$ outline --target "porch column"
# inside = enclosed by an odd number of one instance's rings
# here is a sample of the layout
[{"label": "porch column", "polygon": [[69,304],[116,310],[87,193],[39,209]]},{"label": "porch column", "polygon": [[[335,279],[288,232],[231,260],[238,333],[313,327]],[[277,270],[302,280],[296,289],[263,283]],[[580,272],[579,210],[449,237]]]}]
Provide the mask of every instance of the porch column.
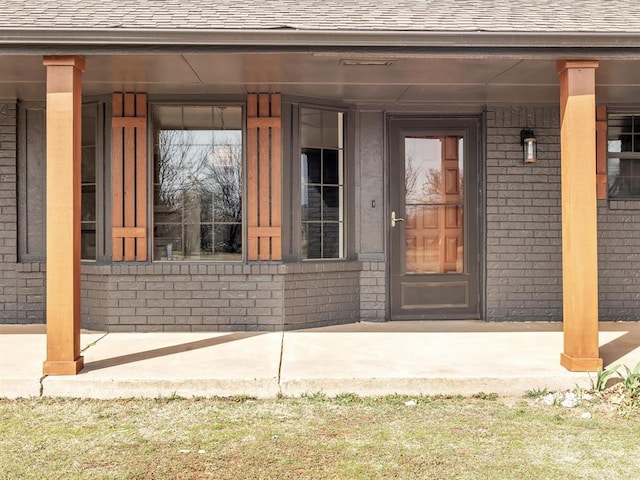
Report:
[{"label": "porch column", "polygon": [[561,355],[561,365],[571,371],[595,371],[603,366],[599,355],[598,332],[598,317],[596,167],[595,78],[595,69],[599,66],[597,61],[558,61],[556,70],[560,76],[561,144],[562,234],[563,282],[563,315],[564,351]]},{"label": "porch column", "polygon": [[46,124],[46,247],[47,262],[46,289],[47,356],[42,372],[47,375],[64,375],[75,374],[83,368],[83,358],[80,354],[80,197],[81,141],[81,76],[85,66],[84,56],[45,56],[43,62],[47,69]]}]

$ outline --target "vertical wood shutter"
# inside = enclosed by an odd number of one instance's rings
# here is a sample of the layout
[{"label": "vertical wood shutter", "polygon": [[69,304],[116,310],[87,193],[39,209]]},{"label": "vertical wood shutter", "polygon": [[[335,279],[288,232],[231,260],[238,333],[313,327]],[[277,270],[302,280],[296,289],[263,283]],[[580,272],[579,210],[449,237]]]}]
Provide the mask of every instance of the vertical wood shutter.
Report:
[{"label": "vertical wood shutter", "polygon": [[607,177],[607,110],[606,106],[600,106],[596,108],[596,177],[597,199],[607,199],[607,192],[608,188]]},{"label": "vertical wood shutter", "polygon": [[147,261],[147,107],[146,94],[128,94],[114,93],[113,97],[112,114],[112,228],[113,248],[112,257],[113,261]]},{"label": "vertical wood shutter", "polygon": [[281,231],[282,170],[281,137],[281,94],[249,94],[247,100],[248,198],[248,260],[282,260]]}]

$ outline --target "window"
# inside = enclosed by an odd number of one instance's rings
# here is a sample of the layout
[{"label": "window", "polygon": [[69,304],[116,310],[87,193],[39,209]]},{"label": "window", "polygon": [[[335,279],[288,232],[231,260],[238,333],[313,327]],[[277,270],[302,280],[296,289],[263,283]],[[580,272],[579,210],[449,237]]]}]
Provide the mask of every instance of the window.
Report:
[{"label": "window", "polygon": [[236,261],[242,259],[242,213],[243,159],[242,106],[186,106],[158,105],[153,108],[154,142],[154,198],[153,219],[154,223],[153,260],[203,260]]},{"label": "window", "polygon": [[301,200],[302,238],[301,253],[303,259],[336,259],[345,257],[345,238],[344,229],[345,207],[344,176],[344,112],[306,108],[300,108],[301,176]]},{"label": "window", "polygon": [[[22,262],[39,262],[45,260],[46,248],[45,238],[46,206],[45,189],[46,181],[46,115],[45,104],[33,102],[25,102],[20,105],[19,119],[20,123],[19,137],[21,141],[19,150],[18,175],[19,216],[19,257]],[[97,208],[98,200],[104,193],[102,186],[103,177],[102,172],[104,153],[104,102],[84,103],[82,109],[81,170],[81,260],[103,260],[104,255],[103,210]]]},{"label": "window", "polygon": [[640,115],[632,114],[613,114],[608,116],[608,148],[607,159],[608,193],[609,198],[640,198]]},{"label": "window", "polygon": [[81,169],[81,260],[96,260],[97,254],[97,239],[96,230],[97,224],[96,196],[97,179],[96,181],[97,136],[98,105],[84,105],[82,111]]}]

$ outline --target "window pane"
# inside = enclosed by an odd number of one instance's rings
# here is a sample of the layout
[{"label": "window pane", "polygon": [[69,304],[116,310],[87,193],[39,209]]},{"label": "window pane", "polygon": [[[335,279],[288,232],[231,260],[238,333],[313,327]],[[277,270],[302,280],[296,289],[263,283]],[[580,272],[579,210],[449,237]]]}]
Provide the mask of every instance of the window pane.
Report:
[{"label": "window pane", "polygon": [[307,223],[303,225],[302,236],[302,248],[303,258],[314,259],[318,259],[322,258],[322,229],[320,223]]},{"label": "window pane", "polygon": [[341,234],[340,224],[336,223],[323,223],[323,258],[339,258],[342,256],[341,247]]},{"label": "window pane", "polygon": [[306,202],[303,202],[302,209],[302,216],[304,220],[320,220],[322,217],[322,187],[318,186],[305,186],[306,198]]},{"label": "window pane", "polygon": [[96,199],[95,184],[91,184],[87,185],[82,185],[81,214],[81,218],[83,222],[91,222],[95,223],[96,219],[96,205],[95,203]]},{"label": "window pane", "polygon": [[241,224],[221,224],[214,227],[213,242],[213,254],[216,259],[221,260],[240,260],[242,251],[242,231]]},{"label": "window pane", "polygon": [[90,224],[88,225],[82,224],[81,237],[81,259],[95,259],[97,251],[96,246],[96,237],[95,224]]},{"label": "window pane", "polygon": [[154,227],[154,259],[159,260],[173,260],[177,258],[182,258],[182,225],[168,225],[156,224]]},{"label": "window pane", "polygon": [[318,149],[305,148],[302,152],[302,174],[303,182],[310,183],[321,183],[321,164],[322,150]]},{"label": "window pane", "polygon": [[338,150],[323,150],[323,184],[338,184],[340,177],[339,158],[339,154]]},{"label": "window pane", "polygon": [[[242,143],[242,109],[238,107],[191,106],[179,107],[157,106],[154,110],[154,125],[169,126],[155,131],[154,174],[154,222],[161,225],[171,223],[182,227],[179,231],[179,241],[171,247],[172,253],[171,259],[163,250],[164,236],[156,230],[156,243],[159,248],[154,250],[154,259],[241,260],[242,244]],[[179,230],[171,230],[171,235],[177,235]]]},{"label": "window pane", "polygon": [[306,259],[344,258],[344,230],[342,222],[344,218],[344,160],[343,112],[325,111],[308,108],[301,108],[301,180],[302,257]]},{"label": "window pane", "polygon": [[341,136],[341,132],[339,132],[339,120],[337,112],[328,111],[324,111],[322,115],[322,146],[326,148],[337,148],[340,146]]},{"label": "window pane", "polygon": [[95,166],[96,150],[95,145],[91,144],[91,145],[82,146],[81,153],[82,156],[81,161],[81,173],[82,183],[96,183],[96,171]]},{"label": "window pane", "polygon": [[300,116],[301,126],[301,145],[307,147],[319,147],[322,143],[322,132],[321,128],[322,120],[322,112],[314,109],[302,108]]},{"label": "window pane", "polygon": [[341,206],[340,201],[340,187],[323,187],[323,206],[322,219],[326,221],[329,220],[333,220],[337,221],[340,217]]}]

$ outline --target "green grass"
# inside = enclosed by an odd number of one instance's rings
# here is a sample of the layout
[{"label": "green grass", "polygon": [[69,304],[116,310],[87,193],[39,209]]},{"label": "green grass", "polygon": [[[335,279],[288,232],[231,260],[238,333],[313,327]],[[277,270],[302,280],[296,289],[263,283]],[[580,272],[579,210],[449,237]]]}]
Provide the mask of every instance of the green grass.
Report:
[{"label": "green grass", "polygon": [[[581,419],[584,408],[568,409],[545,406],[534,400],[523,400],[510,404],[492,395],[480,394],[472,398],[405,397],[400,395],[377,398],[342,395],[332,399],[316,393],[295,399],[258,400],[246,397],[230,399],[189,399],[122,400],[112,401],[44,399],[0,401],[0,479],[392,479],[617,479],[636,478],[640,467],[640,416],[624,417],[603,407],[591,406],[592,419]],[[405,401],[417,399],[417,406],[405,406]]]}]

